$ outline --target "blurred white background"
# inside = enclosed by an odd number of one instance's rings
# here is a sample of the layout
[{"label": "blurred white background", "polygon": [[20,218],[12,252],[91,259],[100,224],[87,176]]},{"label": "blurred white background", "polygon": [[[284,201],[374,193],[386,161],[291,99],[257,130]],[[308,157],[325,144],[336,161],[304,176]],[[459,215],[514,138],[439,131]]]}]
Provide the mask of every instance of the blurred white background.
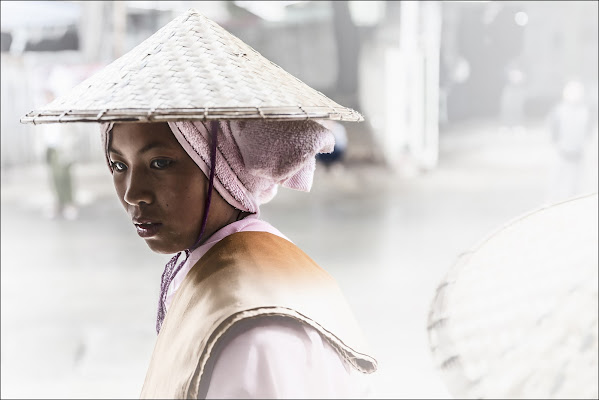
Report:
[{"label": "blurred white background", "polygon": [[426,319],[436,286],[459,255],[503,223],[544,204],[597,190],[597,155],[598,16],[597,1],[511,2],[243,1],[2,2],[1,23],[1,193],[1,396],[17,398],[137,398],[155,339],[154,322],[161,272],[167,257],[155,255],[138,238],[116,198],[101,148],[97,124],[23,125],[18,122],[22,115],[44,104],[138,44],[176,16],[192,7],[205,14],[292,74],[333,99],[364,114],[365,122],[343,124],[348,141],[339,162],[319,164],[311,195],[284,190],[262,210],[263,217],[286,234],[338,280],[379,360],[379,371],[373,377],[378,398],[445,398],[450,397],[429,354]]}]

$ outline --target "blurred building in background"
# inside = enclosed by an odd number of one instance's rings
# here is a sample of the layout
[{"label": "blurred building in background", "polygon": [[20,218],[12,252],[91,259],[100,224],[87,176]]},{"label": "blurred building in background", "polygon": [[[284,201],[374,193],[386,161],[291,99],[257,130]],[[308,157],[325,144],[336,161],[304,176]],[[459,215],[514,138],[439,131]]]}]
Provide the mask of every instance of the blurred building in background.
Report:
[{"label": "blurred building in background", "polygon": [[[439,128],[470,119],[499,118],[509,126],[523,125],[527,119],[543,117],[558,100],[566,80],[576,78],[584,83],[592,103],[597,104],[597,2],[567,2],[568,13],[563,12],[564,2],[470,2],[284,1],[185,2],[181,1],[36,2],[2,2],[2,166],[39,161],[42,154],[28,150],[41,148],[32,127],[20,125],[14,116],[24,114],[43,101],[39,88],[55,64],[101,66],[127,52],[187,8],[193,7],[213,19],[289,72],[342,104],[355,108],[365,115],[366,123],[349,126],[348,161],[382,162],[396,169],[428,170],[437,166]],[[97,152],[91,151],[93,139],[81,143],[80,159],[97,161]]]},{"label": "blurred building in background", "polygon": [[444,28],[441,69],[442,87],[448,92],[446,118],[450,121],[476,117],[495,118],[501,113],[501,98],[515,85],[523,86],[522,97],[523,117],[543,117],[560,97],[563,86],[567,80],[578,77],[597,93],[597,2],[569,2],[566,7],[564,2],[538,2],[515,1],[511,2],[483,2],[471,5],[466,2],[444,3]]}]

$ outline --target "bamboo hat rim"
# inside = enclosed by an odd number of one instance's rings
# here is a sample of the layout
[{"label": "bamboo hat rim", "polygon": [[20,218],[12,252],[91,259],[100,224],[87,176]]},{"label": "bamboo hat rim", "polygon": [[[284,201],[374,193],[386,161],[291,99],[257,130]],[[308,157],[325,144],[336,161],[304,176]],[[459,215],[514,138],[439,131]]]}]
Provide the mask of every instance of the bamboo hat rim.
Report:
[{"label": "bamboo hat rim", "polygon": [[168,122],[191,120],[235,120],[254,119],[277,120],[327,119],[345,121],[364,121],[359,112],[340,105],[282,69],[216,23],[191,8],[185,13],[177,17],[140,44],[44,107],[31,111],[20,119],[21,123],[37,124],[83,122]]}]

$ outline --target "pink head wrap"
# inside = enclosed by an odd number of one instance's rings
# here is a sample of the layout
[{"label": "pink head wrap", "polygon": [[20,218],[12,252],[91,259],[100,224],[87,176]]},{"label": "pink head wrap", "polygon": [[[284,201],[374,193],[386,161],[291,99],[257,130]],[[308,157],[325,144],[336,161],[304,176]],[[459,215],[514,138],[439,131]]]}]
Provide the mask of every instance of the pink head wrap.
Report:
[{"label": "pink head wrap", "polygon": [[[289,188],[306,192],[311,189],[315,167],[315,154],[333,152],[334,138],[331,132],[320,124],[312,120],[292,121],[279,121],[250,120],[246,121],[219,121],[214,187],[227,202],[238,209],[253,213],[258,212],[260,205],[269,201],[275,196],[279,185]],[[200,121],[168,122],[171,131],[183,148],[208,178],[210,171],[210,138],[208,124]],[[101,125],[105,146],[108,146],[108,133],[112,127],[111,123]]]}]

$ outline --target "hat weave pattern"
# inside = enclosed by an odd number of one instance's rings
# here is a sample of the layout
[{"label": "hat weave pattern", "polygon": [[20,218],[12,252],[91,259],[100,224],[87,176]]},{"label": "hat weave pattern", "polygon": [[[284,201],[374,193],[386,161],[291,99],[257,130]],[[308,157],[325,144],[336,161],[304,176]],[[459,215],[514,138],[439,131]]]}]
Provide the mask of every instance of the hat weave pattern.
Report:
[{"label": "hat weave pattern", "polygon": [[184,15],[177,17],[139,45],[42,109],[32,111],[20,120],[25,123],[88,122],[156,122],[190,120],[231,119],[253,119],[257,118],[279,120],[308,119],[328,119],[350,121],[362,121],[362,116],[356,111],[343,107],[291,75],[214,22],[190,8]]}]

